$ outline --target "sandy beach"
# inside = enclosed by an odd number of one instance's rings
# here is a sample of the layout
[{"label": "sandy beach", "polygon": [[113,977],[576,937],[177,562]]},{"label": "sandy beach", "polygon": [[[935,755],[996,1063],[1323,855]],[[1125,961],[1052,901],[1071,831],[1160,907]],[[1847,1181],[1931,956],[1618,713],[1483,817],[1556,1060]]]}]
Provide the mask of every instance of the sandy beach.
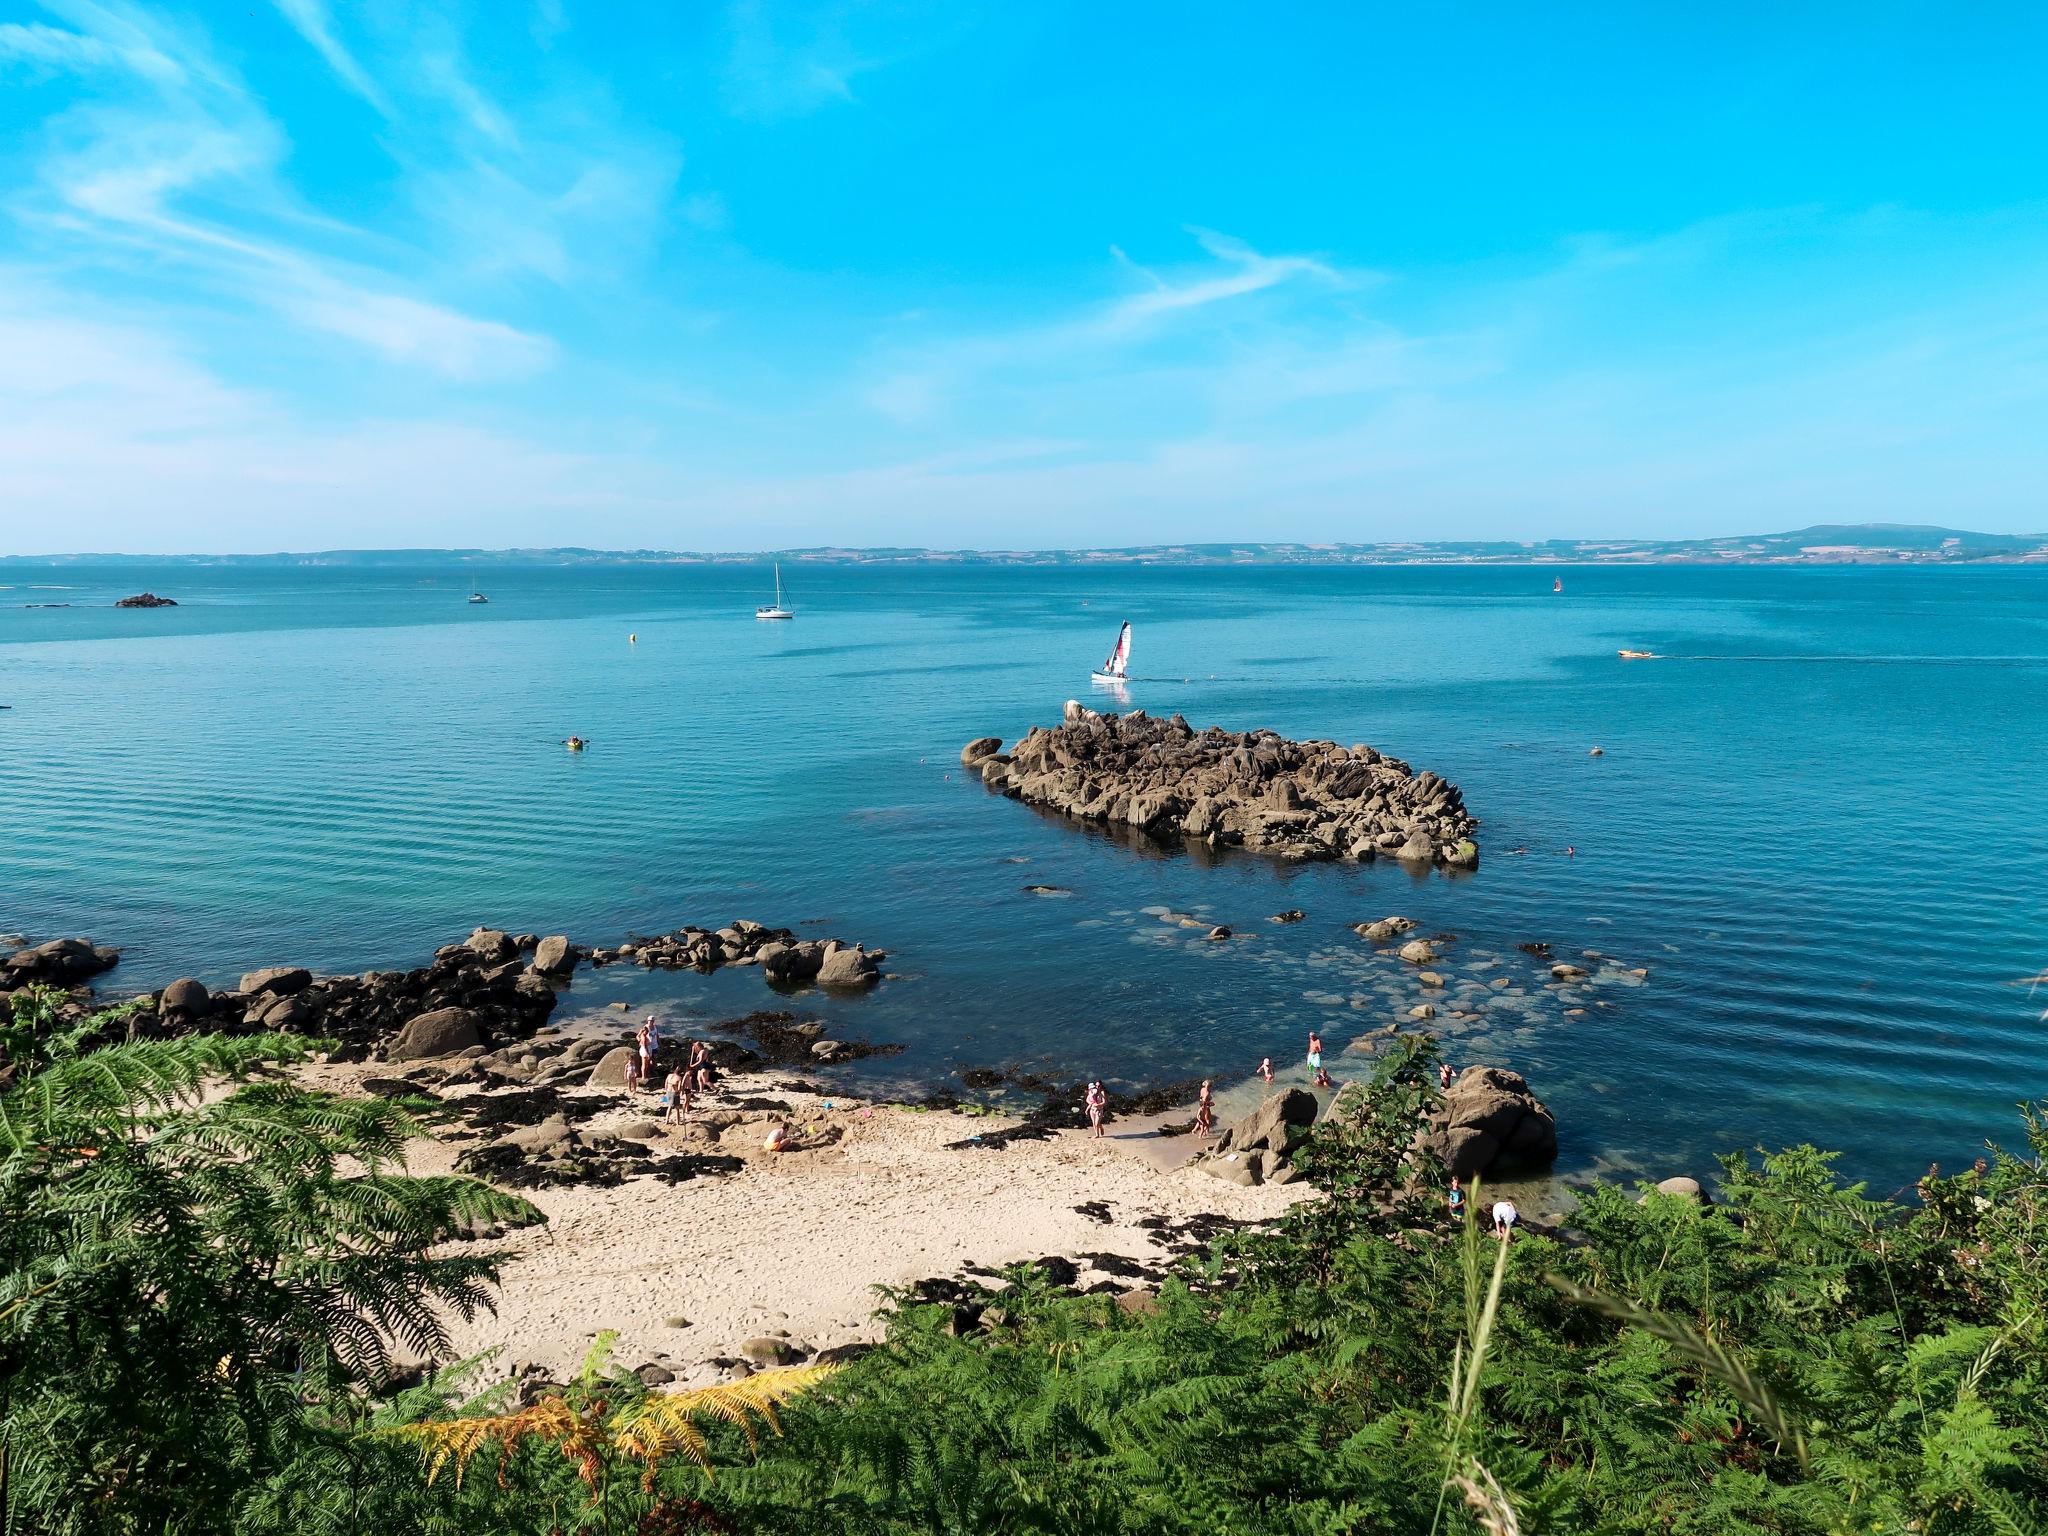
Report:
[{"label": "sandy beach", "polygon": [[[645,1176],[611,1187],[569,1185],[522,1191],[548,1217],[545,1225],[507,1232],[496,1243],[509,1255],[496,1314],[455,1327],[459,1355],[498,1350],[487,1377],[535,1364],[559,1377],[575,1368],[600,1330],[616,1330],[615,1358],[625,1366],[659,1365],[683,1384],[723,1379],[749,1339],[781,1337],[805,1353],[880,1337],[877,1288],[1049,1256],[1075,1259],[1083,1288],[1113,1278],[1121,1289],[1144,1282],[1101,1272],[1085,1255],[1116,1256],[1150,1266],[1170,1259],[1171,1231],[1140,1225],[1213,1217],[1239,1222],[1271,1218],[1308,1193],[1306,1185],[1243,1187],[1178,1164],[1198,1146],[1192,1136],[1158,1137],[1150,1121],[1117,1123],[1098,1141],[1077,1130],[996,1147],[948,1146],[1016,1123],[996,1117],[924,1110],[795,1092],[780,1076],[741,1074],[682,1127],[658,1126],[657,1096],[602,1089],[566,1089],[563,1097],[599,1111],[576,1129],[591,1140],[630,1132],[654,1153],[711,1152],[744,1160],[741,1171],[672,1184]],[[448,1172],[465,1142],[437,1138],[417,1140],[407,1154],[414,1172]],[[383,1067],[322,1065],[302,1074],[308,1085],[350,1092]],[[785,1118],[798,1135],[799,1149],[771,1154],[761,1145],[776,1120]],[[731,1110],[731,1102],[770,1095],[791,1105],[788,1113]],[[468,1095],[456,1087],[445,1098],[458,1107]]]}]

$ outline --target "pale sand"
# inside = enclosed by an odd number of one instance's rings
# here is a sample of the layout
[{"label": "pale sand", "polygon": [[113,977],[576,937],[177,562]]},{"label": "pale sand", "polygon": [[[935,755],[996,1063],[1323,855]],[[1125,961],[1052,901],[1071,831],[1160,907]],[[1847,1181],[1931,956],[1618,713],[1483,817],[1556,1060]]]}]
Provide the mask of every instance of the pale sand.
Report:
[{"label": "pale sand", "polygon": [[[791,1103],[793,1127],[840,1127],[844,1137],[835,1147],[773,1154],[760,1149],[774,1114],[752,1113],[714,1145],[701,1129],[664,1129],[651,1152],[715,1152],[746,1157],[744,1172],[671,1184],[643,1177],[614,1188],[566,1187],[525,1192],[548,1217],[548,1225],[508,1233],[500,1245],[509,1255],[496,1315],[455,1326],[455,1347],[464,1356],[499,1347],[492,1376],[533,1361],[560,1377],[573,1370],[600,1330],[616,1330],[615,1359],[626,1367],[658,1362],[687,1384],[718,1379],[744,1339],[780,1333],[810,1350],[880,1337],[875,1288],[1056,1254],[1113,1253],[1156,1263],[1167,1254],[1137,1220],[1214,1215],[1236,1220],[1269,1219],[1308,1193],[1306,1185],[1242,1187],[1176,1163],[1197,1149],[1193,1137],[1153,1137],[1149,1121],[1119,1123],[1099,1142],[1078,1131],[992,1149],[949,1150],[945,1144],[1008,1124],[995,1118],[897,1108],[795,1094],[766,1076],[739,1076],[728,1085],[736,1097],[769,1096]],[[588,1136],[659,1117],[652,1094],[629,1106],[618,1092],[571,1090],[619,1105],[577,1128]],[[415,1172],[448,1171],[460,1146],[422,1141],[409,1154]],[[316,1085],[347,1091],[373,1067],[318,1067],[305,1074]],[[1092,1201],[1109,1207],[1109,1225],[1074,1210]],[[1103,1279],[1082,1265],[1081,1284]]]}]

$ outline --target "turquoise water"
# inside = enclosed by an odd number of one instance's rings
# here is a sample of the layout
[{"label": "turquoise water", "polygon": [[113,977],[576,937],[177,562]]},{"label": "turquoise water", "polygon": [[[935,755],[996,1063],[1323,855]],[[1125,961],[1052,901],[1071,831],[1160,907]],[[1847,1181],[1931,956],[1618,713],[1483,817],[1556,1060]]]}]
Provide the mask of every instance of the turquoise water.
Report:
[{"label": "turquoise water", "polygon": [[[2047,996],[2015,983],[2048,967],[2048,569],[1573,569],[1556,597],[1547,569],[791,568],[794,624],[756,624],[767,572],[741,566],[481,571],[490,606],[467,605],[468,570],[0,569],[0,834],[0,930],[87,935],[127,947],[113,982],[133,988],[286,960],[339,969],[411,964],[480,921],[607,942],[629,932],[745,915],[886,946],[903,978],[862,999],[819,1004],[852,1031],[908,1047],[887,1069],[921,1080],[964,1065],[1033,1063],[1129,1081],[1296,1064],[1311,1025],[1337,1045],[1401,1017],[1423,994],[1347,928],[1396,911],[1459,937],[1446,956],[1453,993],[1491,998],[1476,1025],[1439,1017],[1452,1057],[1522,1068],[1559,1114],[1563,1170],[1700,1171],[1713,1151],[1806,1138],[1836,1147],[1883,1192],[1993,1136],[2016,1139],[2015,1101],[2048,1095]],[[1136,847],[988,794],[956,766],[962,742],[1054,720],[1127,616],[1137,627],[1130,704],[1207,723],[1366,741],[1454,779],[1483,823],[1481,868],[1468,878]],[[625,994],[701,1014],[761,1003],[759,979],[617,972],[579,983],[578,1005]],[[1517,943],[1611,956],[1609,980],[1564,998]],[[1145,910],[1197,912],[1246,936],[1221,946]],[[180,598],[178,609],[118,612],[103,605],[144,586]],[[1651,647],[1669,659],[1620,663],[1618,647]]]}]

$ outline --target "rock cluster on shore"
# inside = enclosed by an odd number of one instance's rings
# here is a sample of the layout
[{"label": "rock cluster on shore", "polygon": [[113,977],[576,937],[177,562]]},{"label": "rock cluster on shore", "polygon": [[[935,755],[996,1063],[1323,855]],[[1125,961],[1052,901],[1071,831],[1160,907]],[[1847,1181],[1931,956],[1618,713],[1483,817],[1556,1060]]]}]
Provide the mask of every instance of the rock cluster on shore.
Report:
[{"label": "rock cluster on shore", "polygon": [[1292,1183],[1302,1176],[1290,1161],[1291,1154],[1307,1137],[1320,1109],[1316,1095],[1304,1089],[1290,1088],[1268,1096],[1257,1109],[1220,1135],[1212,1147],[1197,1157],[1195,1165],[1227,1181],[1247,1185]]},{"label": "rock cluster on shore", "polygon": [[[716,931],[688,928],[658,939],[633,941],[614,949],[585,950],[563,936],[516,935],[481,926],[462,942],[441,947],[430,964],[413,970],[318,976],[303,966],[272,966],[244,973],[234,988],[212,989],[194,977],[179,978],[139,1003],[125,1024],[132,1036],[168,1036],[205,1030],[285,1032],[337,1041],[336,1059],[360,1061],[375,1053],[392,1062],[430,1059],[527,1040],[547,1021],[574,968],[586,958],[595,966],[631,959],[648,966],[713,968],[725,964],[757,965],[773,985],[863,989],[878,982],[884,953],[834,941],[799,940],[791,931],[743,920]],[[119,951],[81,939],[58,939],[35,945],[22,943],[0,958],[0,1005],[16,988],[47,984],[73,992],[61,1016],[79,1022],[91,1012],[89,979],[116,963]],[[848,1043],[804,1039],[792,1054],[825,1063],[867,1053]]]},{"label": "rock cluster on shore", "polygon": [[674,969],[692,968],[705,973],[727,965],[760,965],[765,979],[776,986],[814,982],[829,988],[864,989],[879,981],[886,953],[835,940],[800,939],[791,929],[769,927],[749,920],[738,920],[716,931],[688,925],[666,935],[635,939],[614,948],[590,950],[589,959],[593,967],[628,961],[649,968]]},{"label": "rock cluster on shore", "polygon": [[1366,859],[1388,856],[1417,863],[1470,867],[1479,856],[1471,835],[1477,826],[1455,784],[1361,744],[1345,747],[1331,740],[1291,741],[1271,731],[1231,732],[1215,727],[1197,731],[1178,715],[1161,721],[1138,711],[1104,714],[1073,704],[1058,727],[1035,727],[1006,754],[999,738],[980,738],[964,747],[960,761],[993,789],[1078,819],[1128,826],[1156,835],[1180,834],[1218,846],[1239,846],[1286,857]]}]

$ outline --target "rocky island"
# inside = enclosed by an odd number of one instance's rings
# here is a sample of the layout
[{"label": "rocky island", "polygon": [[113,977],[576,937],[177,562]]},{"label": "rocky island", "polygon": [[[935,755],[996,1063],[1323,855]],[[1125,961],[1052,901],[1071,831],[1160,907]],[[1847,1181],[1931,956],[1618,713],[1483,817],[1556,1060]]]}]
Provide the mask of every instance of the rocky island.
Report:
[{"label": "rocky island", "polygon": [[1198,731],[1178,715],[1158,720],[1139,710],[1104,714],[1070,702],[1061,726],[1033,728],[1007,753],[1000,738],[982,737],[964,747],[960,760],[992,789],[1075,818],[1134,827],[1159,836],[1177,833],[1216,846],[1240,846],[1283,857],[1366,860],[1381,857],[1467,868],[1477,864],[1476,826],[1456,785],[1362,744],[1289,740],[1271,731],[1230,732],[1214,726]]},{"label": "rocky island", "polygon": [[156,608],[178,606],[175,600],[146,591],[116,601],[113,606],[120,608]]}]

